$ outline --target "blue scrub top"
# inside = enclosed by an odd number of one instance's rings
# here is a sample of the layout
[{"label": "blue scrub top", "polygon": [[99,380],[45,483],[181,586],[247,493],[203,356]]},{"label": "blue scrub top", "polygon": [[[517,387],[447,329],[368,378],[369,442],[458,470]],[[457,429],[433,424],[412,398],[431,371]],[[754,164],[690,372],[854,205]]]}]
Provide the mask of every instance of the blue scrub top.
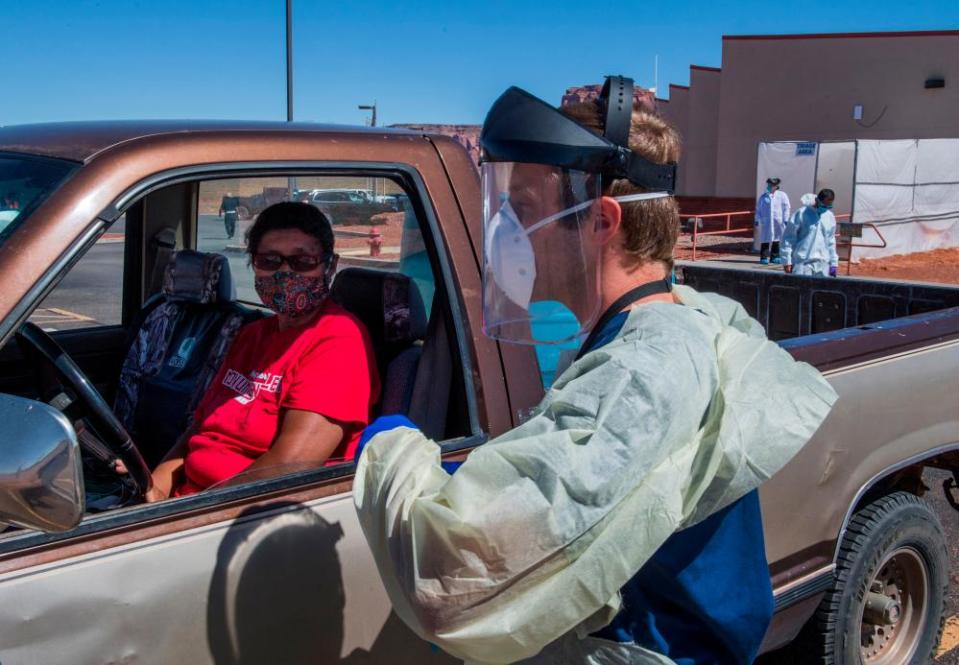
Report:
[{"label": "blue scrub top", "polygon": [[[624,606],[613,621],[593,636],[617,642],[631,642],[667,656],[680,665],[749,665],[755,658],[773,614],[773,596],[766,558],[758,492],[753,491],[696,525],[672,534],[621,591]],[[628,313],[623,312],[608,323],[593,345],[593,350],[611,341],[620,332]]]}]

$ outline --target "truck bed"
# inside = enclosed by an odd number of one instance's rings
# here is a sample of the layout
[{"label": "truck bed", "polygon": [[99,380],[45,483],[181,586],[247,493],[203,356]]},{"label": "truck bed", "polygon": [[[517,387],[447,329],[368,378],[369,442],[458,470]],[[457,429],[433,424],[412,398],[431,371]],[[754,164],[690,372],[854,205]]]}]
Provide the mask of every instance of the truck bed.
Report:
[{"label": "truck bed", "polygon": [[[854,278],[822,278],[788,275],[777,271],[719,267],[714,264],[679,264],[676,270],[676,280],[702,291],[719,293],[740,302],[749,314],[764,326],[770,339],[783,342],[783,347],[791,349],[807,346],[812,340],[799,341],[795,338],[844,331],[842,338],[848,340],[854,329],[862,331],[884,329],[894,320],[909,317],[909,321],[901,321],[897,327],[922,321],[939,321],[946,317],[959,319],[959,310],[934,317],[912,318],[924,314],[959,307],[959,287],[940,285]],[[829,342],[835,336],[821,336],[815,342]]]},{"label": "truck bed", "polygon": [[775,591],[776,618],[766,637],[765,648],[775,648],[792,640],[801,625],[812,615],[824,591],[832,586],[838,544],[853,513],[876,493],[897,488],[905,469],[922,469],[923,465],[953,468],[945,457],[959,446],[959,422],[956,408],[959,325],[959,288],[932,284],[850,278],[816,278],[788,275],[773,270],[752,270],[699,263],[677,265],[676,280],[702,291],[716,292],[739,301],[766,329],[768,335],[794,356],[819,368],[841,397],[813,439],[760,490],[768,558]]}]

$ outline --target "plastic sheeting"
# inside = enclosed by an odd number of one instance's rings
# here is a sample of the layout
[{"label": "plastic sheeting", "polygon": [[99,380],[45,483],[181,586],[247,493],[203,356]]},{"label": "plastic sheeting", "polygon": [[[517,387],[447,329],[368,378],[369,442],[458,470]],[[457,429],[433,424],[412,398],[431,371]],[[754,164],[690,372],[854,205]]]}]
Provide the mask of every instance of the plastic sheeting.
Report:
[{"label": "plastic sheeting", "polygon": [[855,141],[845,142],[824,142],[819,144],[818,160],[816,172],[815,185],[809,192],[816,193],[825,188],[832,189],[836,195],[833,211],[835,215],[845,215],[851,213],[852,208],[856,151]]},{"label": "plastic sheeting", "polygon": [[855,247],[853,260],[919,252],[942,248],[959,247],[959,139],[922,139],[918,140],[857,140],[857,162],[853,221],[875,224],[876,229],[864,229],[863,238],[856,243],[880,245],[884,238],[886,247]]},{"label": "plastic sheeting", "polygon": [[[838,217],[851,212],[853,222],[873,224],[865,228],[853,251],[852,260],[959,247],[959,139],[904,139],[900,140],[866,140],[817,143],[810,179],[810,158],[808,144],[785,142],[760,144],[756,188],[776,171],[783,180],[782,188],[794,199],[793,190],[798,187],[801,193],[829,188],[836,192],[834,212]],[[796,149],[805,144],[806,150]]]},{"label": "plastic sheeting", "polygon": [[[760,143],[758,149],[758,162],[755,197],[757,198],[765,191],[767,178],[781,178],[780,189],[787,194],[792,208],[798,207],[801,195],[811,191],[814,185],[818,147],[816,143],[791,141],[793,142],[782,142]],[[759,250],[759,235],[754,233],[754,250]]]}]

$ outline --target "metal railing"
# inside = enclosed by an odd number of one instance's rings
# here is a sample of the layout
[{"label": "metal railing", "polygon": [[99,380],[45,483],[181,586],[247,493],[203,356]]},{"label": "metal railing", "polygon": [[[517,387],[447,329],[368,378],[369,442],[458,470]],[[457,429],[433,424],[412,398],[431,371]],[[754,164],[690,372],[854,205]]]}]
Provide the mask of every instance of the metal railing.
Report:
[{"label": "metal railing", "polygon": [[[839,229],[837,225],[837,252],[839,253],[840,259],[846,262],[846,274],[851,275],[852,251],[854,247],[869,248],[886,248],[887,242],[878,227],[876,223],[867,222],[859,225],[864,228],[868,227],[875,233],[879,240],[879,244],[873,243],[857,243],[855,237],[851,236],[843,236],[839,235]],[[849,213],[842,215],[836,215],[838,221],[841,218],[850,219]],[[840,252],[840,247],[844,250]]]},{"label": "metal railing", "polygon": [[[697,261],[698,238],[702,236],[725,235],[730,235],[753,232],[753,224],[754,212],[750,210],[741,211],[725,212],[693,215],[693,214],[680,215],[681,224],[685,219],[691,222],[692,261]],[[717,220],[721,218],[725,221],[724,228],[718,230],[700,231],[699,226],[705,220]],[[745,216],[747,226],[732,227],[734,217],[741,218]]]},{"label": "metal railing", "polygon": [[[679,219],[692,229],[688,230],[691,240],[691,261],[697,261],[698,241],[700,237],[707,236],[749,234],[754,232],[754,211],[750,210],[702,214],[681,214]],[[837,247],[849,248],[844,259],[847,263],[847,274],[850,274],[850,268],[852,249],[856,247],[884,248],[887,244],[885,239],[875,223],[863,223],[862,226],[871,228],[879,239],[879,244],[856,243],[854,238],[847,238],[839,235],[839,228],[837,224]],[[710,230],[700,230],[700,226],[705,221],[711,222],[722,220],[722,228]],[[835,215],[837,221],[846,221],[852,218],[850,213]],[[734,218],[737,224],[734,227]]]}]

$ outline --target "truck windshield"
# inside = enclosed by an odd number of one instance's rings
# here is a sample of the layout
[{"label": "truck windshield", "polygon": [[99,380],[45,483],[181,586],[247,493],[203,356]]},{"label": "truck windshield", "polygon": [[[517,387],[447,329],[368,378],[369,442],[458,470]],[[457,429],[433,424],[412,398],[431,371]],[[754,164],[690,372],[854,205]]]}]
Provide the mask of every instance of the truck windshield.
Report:
[{"label": "truck windshield", "polygon": [[12,154],[0,154],[0,246],[4,243],[14,230],[23,224],[29,216],[79,165],[68,161]]}]

